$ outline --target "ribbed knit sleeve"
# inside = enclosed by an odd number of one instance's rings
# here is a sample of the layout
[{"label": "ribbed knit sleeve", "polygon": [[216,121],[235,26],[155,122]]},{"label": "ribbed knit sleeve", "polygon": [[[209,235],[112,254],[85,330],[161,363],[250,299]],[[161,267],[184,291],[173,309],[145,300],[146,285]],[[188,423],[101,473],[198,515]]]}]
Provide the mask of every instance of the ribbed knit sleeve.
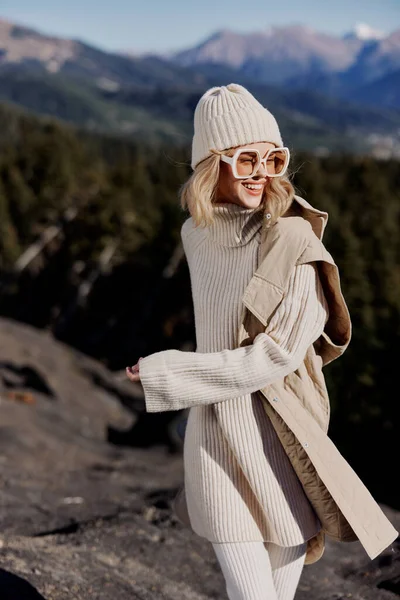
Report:
[{"label": "ribbed knit sleeve", "polygon": [[328,310],[315,264],[311,263],[296,266],[290,280],[287,294],[272,318],[265,332],[256,336],[252,345],[235,349],[208,353],[188,352],[169,350],[152,354],[140,361],[140,375],[145,395],[146,408],[147,412],[157,412],[177,410],[203,404],[210,404],[236,398],[256,391],[296,370],[301,363],[308,348],[321,334],[328,317]]}]

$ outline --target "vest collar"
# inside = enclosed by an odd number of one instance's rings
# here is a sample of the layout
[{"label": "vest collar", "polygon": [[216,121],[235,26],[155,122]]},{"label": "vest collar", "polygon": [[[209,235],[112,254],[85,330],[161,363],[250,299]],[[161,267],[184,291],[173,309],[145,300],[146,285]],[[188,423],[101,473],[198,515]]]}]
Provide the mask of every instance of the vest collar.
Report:
[{"label": "vest collar", "polygon": [[[328,214],[326,211],[322,211],[314,207],[308,202],[300,196],[295,195],[293,203],[294,205],[292,211],[301,216],[305,219],[310,222],[311,225],[314,232],[319,239],[322,240],[323,234],[328,221]],[[289,211],[288,214],[294,214]]]},{"label": "vest collar", "polygon": [[[301,233],[307,231],[307,221],[311,226],[311,228],[316,237],[314,240],[314,246],[317,245],[317,253],[323,251],[325,259],[329,262],[333,262],[333,260],[324,248],[322,241],[323,234],[328,220],[328,212],[320,210],[314,207],[302,197],[296,195],[290,207],[284,215],[278,218],[276,224],[270,228],[263,227],[259,252],[258,268],[254,276],[265,277],[270,268],[270,263],[280,265],[280,276],[278,277],[278,272],[275,268],[275,276],[286,282],[288,270],[291,266],[287,260],[282,263],[280,255],[277,248],[281,248],[280,237],[287,235],[290,230],[297,232],[297,235],[291,235],[290,248],[287,248],[285,253],[287,259],[290,253],[300,255],[305,249],[309,238]],[[269,261],[265,262],[267,255],[269,256]]]}]

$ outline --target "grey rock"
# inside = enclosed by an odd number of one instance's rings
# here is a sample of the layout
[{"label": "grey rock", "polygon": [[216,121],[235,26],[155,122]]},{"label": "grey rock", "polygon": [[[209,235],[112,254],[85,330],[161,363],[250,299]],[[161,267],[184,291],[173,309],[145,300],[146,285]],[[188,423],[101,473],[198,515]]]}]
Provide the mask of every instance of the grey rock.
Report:
[{"label": "grey rock", "polygon": [[[0,351],[1,412],[0,439],[0,524],[0,596],[2,600],[116,600],[168,600],[177,599],[198,600],[226,598],[223,578],[210,543],[184,528],[172,514],[171,503],[183,476],[182,454],[168,452],[167,447],[135,448],[113,447],[104,440],[107,425],[126,428],[132,424],[134,408],[138,413],[144,408],[140,398],[140,386],[128,386],[102,365],[57,342],[48,334],[20,324],[0,319],[1,346]],[[324,556],[318,563],[305,567],[298,589],[296,600],[336,600],[348,598],[355,600],[394,600],[399,597],[400,546],[396,543],[371,562],[359,543],[339,544],[328,541]],[[122,403],[113,391],[114,383],[127,397],[132,390],[132,402]],[[400,513],[383,506],[395,526],[400,527]],[[21,368],[28,368],[37,375],[36,380],[22,377]],[[30,405],[23,402],[25,393],[32,394]],[[47,385],[47,393],[36,383],[42,380]],[[107,390],[94,381],[108,381]]]}]

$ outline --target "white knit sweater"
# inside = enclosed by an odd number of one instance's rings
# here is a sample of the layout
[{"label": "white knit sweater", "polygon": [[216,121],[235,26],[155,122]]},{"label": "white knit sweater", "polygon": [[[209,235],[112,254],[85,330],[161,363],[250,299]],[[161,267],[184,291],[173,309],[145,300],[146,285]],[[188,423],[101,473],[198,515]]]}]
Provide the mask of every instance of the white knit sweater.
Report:
[{"label": "white knit sweater", "polygon": [[[212,542],[269,541],[285,546],[297,545],[314,536],[320,530],[320,524],[288,459],[256,392],[275,380],[281,379],[299,366],[309,345],[319,337],[328,317],[327,306],[314,263],[296,266],[290,281],[288,292],[264,333],[258,335],[251,346],[237,348],[237,338],[243,309],[241,300],[245,289],[257,267],[262,221],[261,213],[232,204],[214,206],[215,224],[204,229],[194,227],[191,217],[184,223],[181,234],[190,272],[194,306],[197,348],[196,352],[169,350],[152,354],[140,361],[140,375],[144,390],[147,412],[154,412],[190,408],[184,447],[185,488],[190,519],[194,531]],[[232,433],[229,445],[223,434],[213,406],[221,402]]]}]

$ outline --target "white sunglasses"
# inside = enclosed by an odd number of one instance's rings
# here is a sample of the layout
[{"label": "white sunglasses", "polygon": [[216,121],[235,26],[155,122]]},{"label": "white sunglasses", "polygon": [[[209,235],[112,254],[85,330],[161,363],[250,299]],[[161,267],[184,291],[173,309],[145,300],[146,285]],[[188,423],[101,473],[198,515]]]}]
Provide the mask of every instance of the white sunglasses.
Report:
[{"label": "white sunglasses", "polygon": [[253,148],[241,148],[237,149],[232,157],[221,154],[219,159],[231,165],[233,176],[238,179],[246,179],[255,175],[259,169],[261,165],[263,165],[268,177],[280,177],[286,172],[290,158],[290,153],[288,147],[280,147],[276,148],[271,148],[263,159],[258,150]]}]

